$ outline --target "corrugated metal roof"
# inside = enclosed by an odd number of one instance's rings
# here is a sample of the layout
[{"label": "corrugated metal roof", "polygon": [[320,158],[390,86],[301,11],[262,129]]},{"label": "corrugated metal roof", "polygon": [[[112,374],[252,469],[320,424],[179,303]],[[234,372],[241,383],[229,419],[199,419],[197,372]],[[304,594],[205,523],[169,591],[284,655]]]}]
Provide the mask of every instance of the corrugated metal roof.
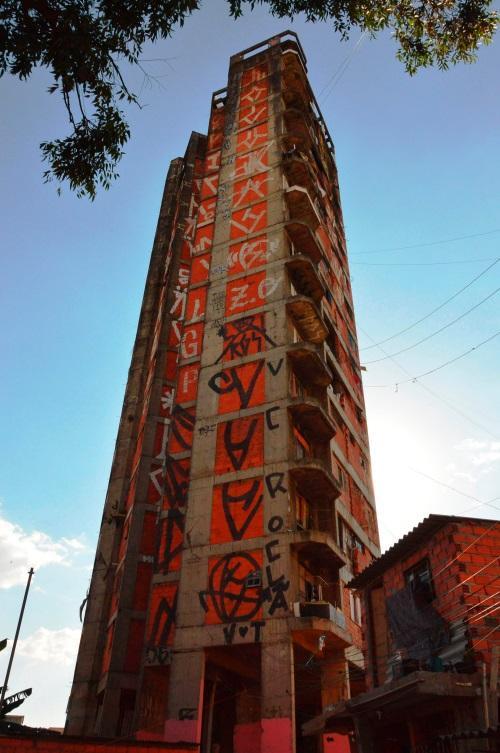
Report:
[{"label": "corrugated metal roof", "polygon": [[362,588],[382,575],[390,566],[409,555],[423,543],[427,542],[438,530],[451,523],[476,522],[486,524],[491,524],[497,522],[500,526],[500,521],[466,516],[459,516],[431,514],[404,536],[348,583],[348,587],[356,589]]}]

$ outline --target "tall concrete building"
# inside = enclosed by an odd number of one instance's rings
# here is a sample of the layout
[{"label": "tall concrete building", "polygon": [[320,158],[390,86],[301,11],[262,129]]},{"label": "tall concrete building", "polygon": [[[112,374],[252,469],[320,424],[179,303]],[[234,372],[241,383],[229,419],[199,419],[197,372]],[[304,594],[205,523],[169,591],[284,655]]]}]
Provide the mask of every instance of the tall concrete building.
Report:
[{"label": "tall concrete building", "polygon": [[227,88],[213,93],[207,137],[193,132],[185,156],[170,163],[131,363],[68,712],[66,733],[198,743],[202,753],[285,753],[309,750],[310,739],[301,737],[300,726],[330,704],[365,688],[359,602],[344,585],[379,552],[359,357],[333,144],[307,80],[305,56],[295,34],[288,32],[231,57]]}]

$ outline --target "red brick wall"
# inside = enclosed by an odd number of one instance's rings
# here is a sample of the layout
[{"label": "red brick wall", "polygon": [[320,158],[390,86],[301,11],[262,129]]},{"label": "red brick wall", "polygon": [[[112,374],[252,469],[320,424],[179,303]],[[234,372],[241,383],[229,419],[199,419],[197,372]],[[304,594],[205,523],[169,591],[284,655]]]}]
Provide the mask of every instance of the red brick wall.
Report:
[{"label": "red brick wall", "polygon": [[405,586],[404,572],[426,557],[429,559],[436,596],[431,605],[449,622],[464,619],[468,624],[475,661],[491,662],[491,648],[499,637],[494,624],[500,626],[499,612],[488,612],[497,603],[500,586],[500,521],[495,524],[472,519],[465,522],[450,523],[434,535],[427,543],[387,570],[384,575],[384,590],[387,597]]}]

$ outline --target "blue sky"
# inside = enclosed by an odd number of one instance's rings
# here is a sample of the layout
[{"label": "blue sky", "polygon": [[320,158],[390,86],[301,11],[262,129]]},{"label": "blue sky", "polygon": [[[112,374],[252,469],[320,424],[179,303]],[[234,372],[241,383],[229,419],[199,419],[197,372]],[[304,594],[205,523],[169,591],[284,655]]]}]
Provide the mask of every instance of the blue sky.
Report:
[{"label": "blue sky", "polygon": [[[223,0],[211,0],[168,41],[146,50],[144,57],[169,59],[143,64],[160,82],[142,87],[143,110],[129,110],[133,134],[116,184],[92,203],[43,184],[38,143],[67,133],[62,103],[45,92],[50,79],[40,70],[26,84],[7,77],[0,81],[3,109],[0,131],[2,146],[2,203],[1,346],[0,599],[2,636],[12,637],[26,571],[32,562],[37,568],[11,683],[13,690],[32,685],[35,693],[23,707],[28,723],[62,725],[79,631],[78,609],[88,584],[145,277],[166,172],[170,159],[183,154],[191,130],[206,131],[211,92],[225,85],[229,55],[289,27],[298,32],[308,59],[309,75],[336,147],[361,347],[392,335],[425,315],[500,257],[500,222],[499,200],[500,48],[498,40],[481,50],[478,63],[444,72],[429,69],[410,79],[395,57],[395,44],[387,33],[373,41],[354,32],[350,41],[342,44],[327,24],[282,23],[259,8],[236,22],[228,17]],[[366,366],[365,385],[381,537],[385,547],[431,511],[458,514],[479,504],[420,475],[424,473],[482,502],[500,496],[499,337],[460,361],[420,381],[435,394],[414,383],[393,387],[407,375],[390,359]],[[412,376],[432,369],[500,330],[500,296],[495,296],[441,334],[396,358]],[[500,263],[435,315],[382,347],[391,355],[434,332],[482,300],[500,285]],[[500,498],[496,509],[481,506],[470,512],[485,517],[500,518]],[[454,242],[404,249],[400,247],[486,233]],[[385,355],[377,348],[361,351],[364,362]],[[127,72],[131,85],[140,90],[143,74]],[[7,656],[0,654],[0,677]],[[346,70],[341,64],[352,51]]]}]

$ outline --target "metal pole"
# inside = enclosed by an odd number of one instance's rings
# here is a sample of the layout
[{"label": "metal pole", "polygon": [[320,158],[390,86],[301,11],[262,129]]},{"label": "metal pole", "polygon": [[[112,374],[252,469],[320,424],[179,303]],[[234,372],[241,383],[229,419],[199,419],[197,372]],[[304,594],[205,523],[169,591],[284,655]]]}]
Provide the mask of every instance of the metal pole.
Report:
[{"label": "metal pole", "polygon": [[1,718],[3,705],[11,670],[18,639],[27,599],[28,594],[33,574],[34,574],[34,569],[30,568],[28,575],[28,579],[25,591],[17,626],[6,673],[0,699],[0,716]]}]

